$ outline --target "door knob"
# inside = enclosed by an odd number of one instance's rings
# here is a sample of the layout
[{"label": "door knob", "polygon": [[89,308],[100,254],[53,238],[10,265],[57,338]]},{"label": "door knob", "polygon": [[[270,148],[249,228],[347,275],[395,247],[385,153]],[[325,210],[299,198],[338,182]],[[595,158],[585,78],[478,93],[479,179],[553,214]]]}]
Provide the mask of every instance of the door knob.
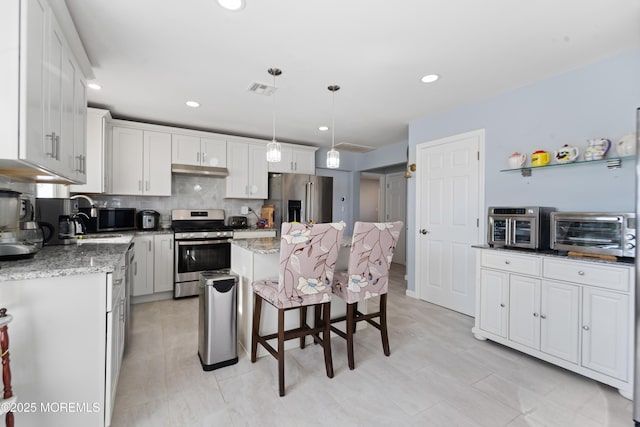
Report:
[{"label": "door knob", "polygon": [[429,233],[430,232],[425,229],[421,229],[420,232],[421,234],[425,235]]}]

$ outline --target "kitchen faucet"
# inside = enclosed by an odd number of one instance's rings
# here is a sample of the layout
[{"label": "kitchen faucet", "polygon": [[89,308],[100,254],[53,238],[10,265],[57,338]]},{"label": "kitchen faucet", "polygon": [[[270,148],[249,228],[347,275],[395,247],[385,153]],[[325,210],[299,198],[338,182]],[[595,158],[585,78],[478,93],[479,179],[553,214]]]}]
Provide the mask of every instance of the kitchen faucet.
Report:
[{"label": "kitchen faucet", "polygon": [[90,197],[85,195],[79,194],[73,196],[72,197],[71,195],[70,200],[78,199],[81,198],[86,200],[90,203],[91,207],[90,215],[93,219],[97,217],[97,213],[96,202]]}]

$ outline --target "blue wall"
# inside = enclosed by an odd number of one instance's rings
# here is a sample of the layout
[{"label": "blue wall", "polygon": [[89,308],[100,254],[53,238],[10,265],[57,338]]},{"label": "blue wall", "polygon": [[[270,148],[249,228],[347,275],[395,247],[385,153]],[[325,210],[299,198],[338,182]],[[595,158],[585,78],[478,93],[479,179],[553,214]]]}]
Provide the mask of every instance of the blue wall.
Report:
[{"label": "blue wall", "polygon": [[[525,178],[516,172],[499,172],[506,167],[506,158],[515,151],[529,154],[538,149],[553,151],[565,144],[577,145],[583,152],[587,139],[601,137],[610,138],[614,143],[626,134],[636,132],[636,108],[640,107],[640,50],[635,49],[583,67],[446,112],[412,122],[409,126],[409,162],[415,162],[416,144],[481,128],[486,129],[485,184],[485,206],[498,205],[530,205],[549,206],[566,211],[635,211],[635,171],[633,161],[625,160],[621,169],[609,170],[602,164],[568,165],[533,171],[532,176]],[[408,230],[417,230],[415,215],[415,180],[408,180]],[[407,256],[408,290],[415,290],[415,261]],[[415,254],[414,240],[408,237],[408,254]]]}]

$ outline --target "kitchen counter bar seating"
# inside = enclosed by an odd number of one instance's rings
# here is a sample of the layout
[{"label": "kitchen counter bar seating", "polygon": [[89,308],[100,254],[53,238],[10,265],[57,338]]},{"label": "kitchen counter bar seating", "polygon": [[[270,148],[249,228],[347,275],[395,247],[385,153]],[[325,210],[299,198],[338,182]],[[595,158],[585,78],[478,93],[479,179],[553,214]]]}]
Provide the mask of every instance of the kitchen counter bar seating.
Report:
[{"label": "kitchen counter bar seating", "polygon": [[[284,223],[281,228],[281,237],[279,275],[278,280],[259,280],[252,283],[255,299],[252,328],[251,349],[251,360],[253,364],[256,360],[258,343],[262,345],[278,361],[279,395],[283,397],[285,393],[284,376],[284,342],[291,339],[300,338],[304,349],[304,336],[311,335],[323,346],[326,372],[329,378],[333,378],[333,368],[330,343],[330,322],[320,320],[330,318],[331,285],[344,228],[344,222],[320,224]],[[278,332],[266,335],[260,335],[260,325],[261,309],[263,299],[278,309]],[[300,328],[284,330],[285,310],[300,309]],[[313,328],[306,323],[306,306],[314,306],[315,314]],[[266,341],[277,339],[277,351]],[[324,311],[321,318],[319,311],[320,307]]]},{"label": "kitchen counter bar seating", "polygon": [[[366,321],[381,331],[383,350],[386,356],[390,355],[387,324],[386,308],[389,272],[394,250],[403,225],[401,221],[385,223],[375,223],[355,222],[351,250],[349,257],[348,270],[335,273],[332,289],[334,294],[344,300],[347,304],[347,315],[330,320],[332,324],[346,320],[346,331],[339,330],[335,326],[331,326],[331,330],[347,341],[348,367],[353,370],[355,365],[353,344],[357,321]],[[376,296],[380,296],[380,306],[378,312],[364,314],[357,310],[357,303]],[[379,323],[375,322],[374,318],[379,318]]]}]

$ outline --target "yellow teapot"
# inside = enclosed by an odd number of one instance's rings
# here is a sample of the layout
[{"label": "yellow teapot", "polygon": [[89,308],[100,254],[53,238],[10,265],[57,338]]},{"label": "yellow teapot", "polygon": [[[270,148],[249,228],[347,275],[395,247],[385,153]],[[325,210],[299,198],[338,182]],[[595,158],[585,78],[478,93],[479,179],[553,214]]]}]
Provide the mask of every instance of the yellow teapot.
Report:
[{"label": "yellow teapot", "polygon": [[531,161],[531,165],[534,167],[544,166],[548,164],[550,162],[551,158],[551,157],[550,153],[543,150],[538,150],[533,153],[532,152]]}]

